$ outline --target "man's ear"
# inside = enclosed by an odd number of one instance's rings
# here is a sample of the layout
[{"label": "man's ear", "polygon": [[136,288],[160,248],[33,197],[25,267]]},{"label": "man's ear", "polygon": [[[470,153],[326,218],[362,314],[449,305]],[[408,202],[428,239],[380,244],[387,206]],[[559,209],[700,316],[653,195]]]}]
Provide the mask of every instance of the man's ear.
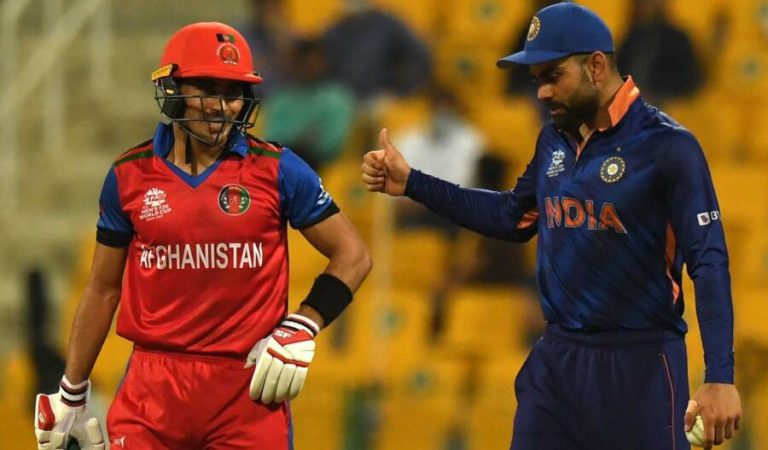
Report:
[{"label": "man's ear", "polygon": [[597,50],[587,59],[587,70],[593,83],[601,82],[605,80],[610,69],[610,64],[606,54]]}]

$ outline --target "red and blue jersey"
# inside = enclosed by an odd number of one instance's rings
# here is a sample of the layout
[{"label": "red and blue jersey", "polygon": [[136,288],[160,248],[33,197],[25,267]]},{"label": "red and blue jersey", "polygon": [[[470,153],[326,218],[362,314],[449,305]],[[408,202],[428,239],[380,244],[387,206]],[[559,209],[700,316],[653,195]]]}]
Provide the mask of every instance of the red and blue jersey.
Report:
[{"label": "red and blue jersey", "polygon": [[489,236],[524,242],[538,233],[537,276],[543,310],[546,320],[571,330],[593,331],[616,330],[673,330],[682,335],[688,330],[684,321],[681,282],[683,263],[694,283],[707,367],[706,381],[733,382],[733,317],[727,252],[717,199],[705,157],[695,137],[671,118],[641,99],[633,81],[628,77],[610,106],[611,127],[596,131],[579,142],[550,124],[541,129],[534,155],[514,189],[504,193],[462,188],[413,170],[405,194],[460,224]]},{"label": "red and blue jersey", "polygon": [[172,126],[160,124],[152,140],[125,153],[116,160],[107,175],[101,195],[97,238],[100,243],[115,247],[128,247],[127,259],[116,332],[140,347],[197,354],[244,357],[257,341],[270,333],[286,314],[288,294],[288,270],[287,225],[297,228],[311,227],[339,210],[323,187],[318,175],[290,150],[241,134],[232,136],[229,147],[214,164],[195,177],[185,173],[166,159],[173,145]]}]

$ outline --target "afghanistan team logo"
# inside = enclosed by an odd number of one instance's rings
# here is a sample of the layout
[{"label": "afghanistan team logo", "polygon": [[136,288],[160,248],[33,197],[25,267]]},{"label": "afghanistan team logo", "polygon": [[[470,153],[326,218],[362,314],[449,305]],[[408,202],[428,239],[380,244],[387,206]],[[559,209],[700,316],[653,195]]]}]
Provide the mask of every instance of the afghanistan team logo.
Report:
[{"label": "afghanistan team logo", "polygon": [[603,181],[607,183],[613,183],[621,179],[625,172],[626,168],[625,160],[618,156],[613,156],[606,159],[600,167],[600,176]]},{"label": "afghanistan team logo", "polygon": [[240,56],[237,47],[234,45],[235,41],[235,36],[229,34],[216,33],[217,41],[223,43],[218,48],[217,53],[220,59],[226,64],[238,64]]},{"label": "afghanistan team logo", "polygon": [[541,26],[541,22],[538,17],[534,16],[530,24],[527,36],[527,41],[531,41],[535,39],[538,35],[540,31]]},{"label": "afghanistan team logo", "polygon": [[234,184],[230,184],[223,187],[220,191],[218,197],[218,203],[222,212],[234,216],[243,214],[249,209],[251,202],[251,197],[247,190],[242,186]]}]

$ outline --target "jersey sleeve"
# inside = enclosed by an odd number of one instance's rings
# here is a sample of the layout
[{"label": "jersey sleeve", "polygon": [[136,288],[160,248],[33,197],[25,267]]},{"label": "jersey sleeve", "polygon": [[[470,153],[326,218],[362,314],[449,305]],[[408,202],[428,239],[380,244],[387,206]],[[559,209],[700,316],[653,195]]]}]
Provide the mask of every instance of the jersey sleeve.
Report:
[{"label": "jersey sleeve", "polygon": [[465,188],[441,179],[423,173],[415,169],[411,171],[407,183],[405,195],[423,204],[438,214],[451,220],[458,225],[490,237],[525,243],[537,233],[538,215],[536,207],[536,194],[535,190],[537,165],[537,156],[535,155],[518,181],[514,189],[501,192],[482,189]]},{"label": "jersey sleeve", "polygon": [[288,222],[293,228],[300,229],[319,223],[340,210],[323,186],[320,177],[305,162],[289,149],[284,148],[280,159],[279,174],[279,191],[281,207],[281,215],[284,221]]},{"label": "jersey sleeve", "polygon": [[733,345],[733,312],[727,251],[718,203],[710,173],[703,153],[697,141],[690,133],[676,131],[659,160],[665,191],[665,207],[688,272],[694,284],[697,315],[701,333],[706,365],[705,382],[733,383],[734,368]]},{"label": "jersey sleeve", "polygon": [[126,247],[132,239],[134,233],[132,225],[123,210],[120,202],[117,177],[113,166],[108,173],[105,179],[100,196],[99,203],[99,218],[97,224],[97,242],[112,247]]}]

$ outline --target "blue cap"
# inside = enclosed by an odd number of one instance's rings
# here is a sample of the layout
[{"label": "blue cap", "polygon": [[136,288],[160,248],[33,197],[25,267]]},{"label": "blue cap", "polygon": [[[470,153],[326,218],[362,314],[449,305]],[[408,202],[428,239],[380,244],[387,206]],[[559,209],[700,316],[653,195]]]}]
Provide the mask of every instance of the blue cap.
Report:
[{"label": "blue cap", "polygon": [[580,5],[569,2],[564,2],[552,5],[540,10],[532,19],[523,50],[498,60],[496,65],[501,68],[509,67],[513,64],[531,65],[543,63],[579,53],[591,53],[597,51],[612,53],[614,49],[611,33],[604,21],[592,11]]}]

